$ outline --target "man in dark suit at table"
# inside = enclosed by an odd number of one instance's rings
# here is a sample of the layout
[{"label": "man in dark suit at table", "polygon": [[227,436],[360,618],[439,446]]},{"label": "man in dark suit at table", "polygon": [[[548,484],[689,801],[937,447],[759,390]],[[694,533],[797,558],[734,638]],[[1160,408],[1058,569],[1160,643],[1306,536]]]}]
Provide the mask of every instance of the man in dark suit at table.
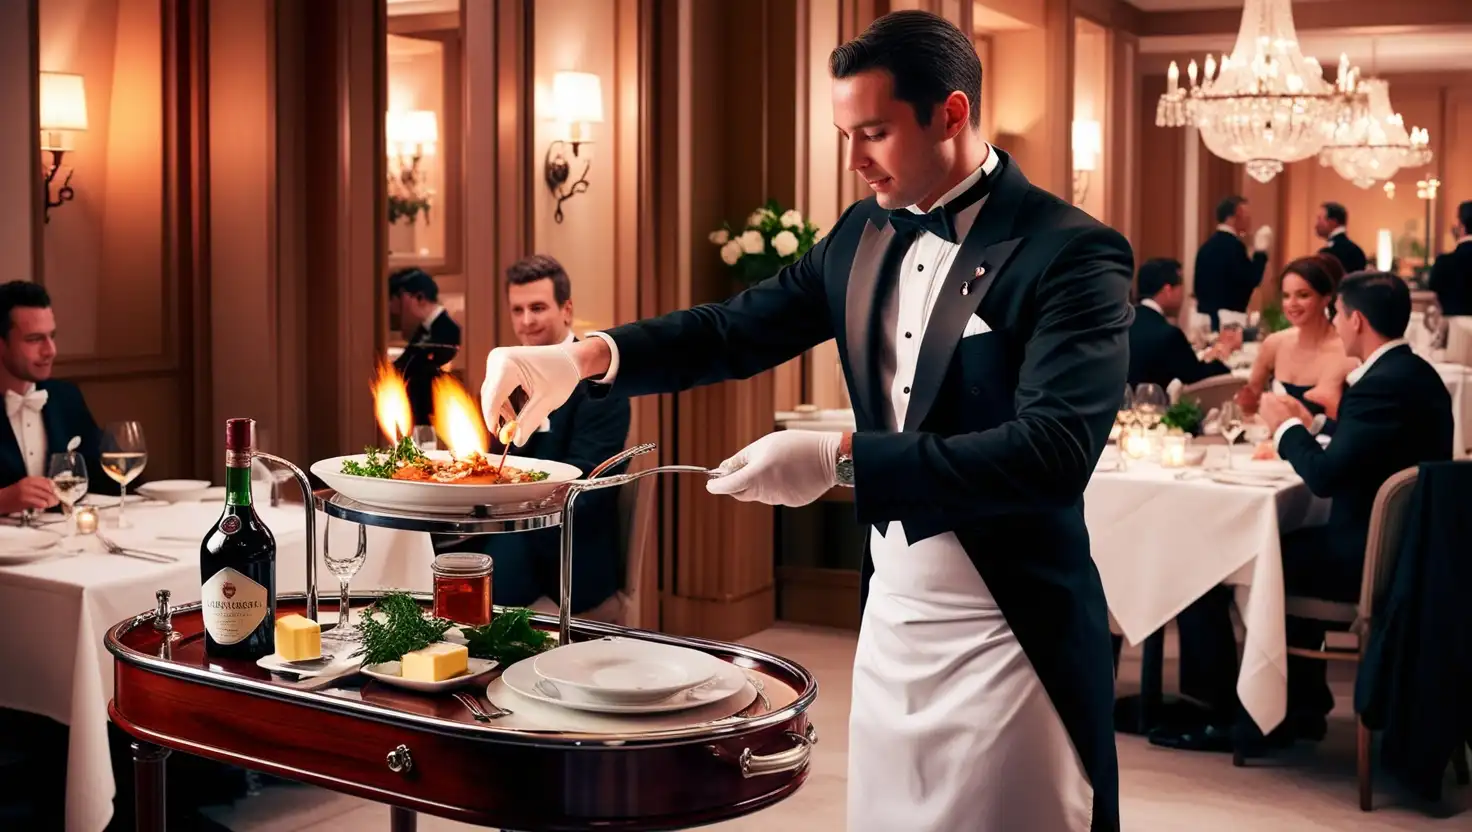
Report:
[{"label": "man in dark suit at table", "polygon": [[1234,329],[1223,332],[1217,342],[1199,359],[1183,331],[1167,319],[1179,313],[1185,295],[1179,261],[1160,258],[1148,261],[1140,267],[1137,279],[1137,290],[1141,300],[1136,309],[1129,336],[1130,359],[1129,384],[1153,383],[1164,389],[1175,379],[1188,384],[1231,372],[1223,361],[1241,346],[1242,332]]},{"label": "man in dark suit at table", "polygon": [[[625,449],[631,422],[631,408],[627,399],[591,395],[592,381],[585,381],[538,426],[527,425],[531,438],[512,454],[569,463],[587,475],[594,467]],[[573,318],[572,285],[563,265],[548,255],[532,255],[507,269],[507,299],[516,339],[524,346],[564,345],[578,342],[571,329]],[[578,615],[597,606],[620,589],[623,577],[619,541],[618,493],[613,488],[582,494],[575,504],[572,612]],[[526,606],[544,596],[560,602],[560,530],[553,529],[491,536],[484,549],[495,561],[493,592],[495,604]],[[513,396],[513,410],[519,413],[525,397]],[[493,438],[494,452],[499,453],[503,446]]]},{"label": "man in dark suit at table", "polygon": [[77,449],[87,464],[90,491],[117,494],[117,485],[103,473],[100,464],[101,433],[76,385],[51,377],[57,352],[55,341],[56,324],[50,298],[44,286],[28,281],[14,281],[0,285],[0,384],[3,388],[8,419],[5,428],[0,428],[0,515],[54,507],[58,501],[46,472],[50,454],[64,452],[73,437],[81,439]]},{"label": "man in dark suit at table", "polygon": [[1438,257],[1434,263],[1427,287],[1436,293],[1438,303],[1444,316],[1472,316],[1472,200],[1460,202],[1455,232],[1458,236],[1455,249]]},{"label": "man in dark suit at table", "polygon": [[830,55],[834,123],[848,141],[847,166],[865,180],[872,195],[853,204],[800,260],[730,299],[619,327],[568,346],[501,348],[489,354],[481,408],[493,422],[516,386],[532,383],[518,444],[531,439],[528,427],[594,379],[595,395],[618,397],[672,392],[758,374],[835,338],[854,408],[856,432],[776,430],[735,453],[705,485],[710,492],[771,505],[808,505],[839,485],[854,487],[856,517],[868,530],[862,581],[863,616],[853,674],[847,813],[850,832],[887,829],[933,832],[964,829],[1118,830],[1119,823],[1112,650],[1102,586],[1090,553],[1081,500],[1115,419],[1127,373],[1132,253],[1123,236],[1027,180],[1016,161],[981,136],[981,66],[968,34],[926,11],[888,13]]},{"label": "man in dark suit at table", "polygon": [[[1371,510],[1378,490],[1392,474],[1424,462],[1451,459],[1453,423],[1450,396],[1440,375],[1402,339],[1412,310],[1406,282],[1393,274],[1362,272],[1348,276],[1340,283],[1334,324],[1348,355],[1362,361],[1350,375],[1338,409],[1338,427],[1328,447],[1321,446],[1308,428],[1312,418],[1300,400],[1284,395],[1264,394],[1259,412],[1273,433],[1278,455],[1290,463],[1313,495],[1333,500],[1327,525],[1301,529],[1284,536],[1281,545],[1285,593],[1347,603],[1359,600]],[[1190,651],[1182,641],[1181,674],[1215,678],[1220,700],[1235,700],[1236,648],[1227,607],[1213,591],[1178,617],[1179,626],[1214,632],[1216,638],[1193,636]],[[1283,740],[1321,739],[1334,701],[1326,684],[1324,662],[1289,656],[1288,714],[1276,735]],[[1151,738],[1158,744],[1198,750],[1229,750],[1233,745],[1225,724],[1219,724]],[[1289,646],[1321,648],[1326,623],[1289,617],[1286,624]]]},{"label": "man in dark suit at table", "polygon": [[1249,256],[1242,238],[1249,229],[1251,220],[1248,202],[1244,197],[1234,195],[1223,199],[1216,208],[1217,229],[1199,248],[1195,261],[1194,288],[1198,311],[1208,315],[1214,330],[1219,326],[1218,312],[1222,310],[1245,312],[1254,292],[1263,279],[1272,238],[1271,229],[1265,226],[1258,228],[1254,238],[1254,252]]},{"label": "man in dark suit at table", "polygon": [[429,274],[418,268],[408,268],[395,273],[389,278],[390,312],[398,317],[407,345],[394,363],[397,370],[404,376],[415,425],[431,425],[433,381],[443,373],[442,367],[456,357],[461,339],[461,328],[438,301],[438,285]]},{"label": "man in dark suit at table", "polygon": [[1347,234],[1348,211],[1343,205],[1336,202],[1325,202],[1320,206],[1315,222],[1315,233],[1326,241],[1326,245],[1320,249],[1320,253],[1330,254],[1338,260],[1347,274],[1363,271],[1367,266],[1366,256],[1362,248],[1351,240]]}]

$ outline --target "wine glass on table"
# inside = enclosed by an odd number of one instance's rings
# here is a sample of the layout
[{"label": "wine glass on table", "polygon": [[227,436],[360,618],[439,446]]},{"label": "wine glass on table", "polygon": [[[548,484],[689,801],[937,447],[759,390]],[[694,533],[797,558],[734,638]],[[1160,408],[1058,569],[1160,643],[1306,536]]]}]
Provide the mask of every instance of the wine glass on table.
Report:
[{"label": "wine glass on table", "polygon": [[350,593],[349,588],[351,580],[361,568],[366,558],[366,526],[357,523],[357,539],[355,548],[345,551],[340,549],[334,554],[330,544],[330,533],[331,521],[330,517],[324,522],[322,554],[328,570],[338,579],[340,589],[337,625],[321,635],[323,640],[341,644],[359,641],[357,635],[349,628],[350,608]]},{"label": "wine glass on table", "polygon": [[1241,407],[1236,401],[1229,400],[1221,406],[1219,419],[1220,431],[1227,444],[1227,466],[1230,470],[1233,466],[1232,451],[1235,441],[1244,431],[1245,416]]},{"label": "wine glass on table", "polygon": [[1134,411],[1137,419],[1143,428],[1150,430],[1154,428],[1160,423],[1169,407],[1169,398],[1161,386],[1151,383],[1142,383],[1135,388],[1134,395]]},{"label": "wine glass on table", "polygon": [[69,535],[76,534],[74,506],[88,491],[88,474],[84,458],[76,452],[52,453],[49,458],[47,475],[68,519]]},{"label": "wine glass on table", "polygon": [[127,528],[124,515],[127,485],[141,474],[147,463],[147,448],[141,423],[136,421],[109,422],[104,431],[101,443],[100,461],[103,471],[120,486],[118,510],[118,528]]}]

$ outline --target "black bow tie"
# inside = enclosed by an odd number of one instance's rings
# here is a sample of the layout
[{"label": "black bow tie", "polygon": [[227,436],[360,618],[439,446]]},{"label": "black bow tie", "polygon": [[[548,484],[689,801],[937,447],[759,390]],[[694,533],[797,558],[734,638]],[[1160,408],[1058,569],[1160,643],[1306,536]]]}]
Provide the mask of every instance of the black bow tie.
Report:
[{"label": "black bow tie", "polygon": [[954,220],[955,215],[987,195],[990,189],[990,177],[983,175],[980,179],[960,195],[924,214],[916,213],[906,208],[889,211],[889,221],[897,232],[927,232],[953,244],[958,243]]}]

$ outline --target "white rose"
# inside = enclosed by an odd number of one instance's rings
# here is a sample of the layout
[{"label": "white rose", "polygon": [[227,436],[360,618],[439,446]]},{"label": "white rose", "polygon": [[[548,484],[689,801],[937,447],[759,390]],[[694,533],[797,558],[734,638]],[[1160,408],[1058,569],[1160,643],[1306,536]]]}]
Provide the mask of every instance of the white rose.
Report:
[{"label": "white rose", "polygon": [[749,230],[742,234],[738,240],[740,248],[743,252],[750,254],[761,254],[765,249],[766,245],[765,240],[760,231],[754,230]]},{"label": "white rose", "polygon": [[729,232],[724,229],[714,231],[709,234],[709,240],[712,244],[719,245],[724,245],[730,239]]},{"label": "white rose", "polygon": [[764,208],[754,211],[748,218],[746,226],[753,227],[759,227],[771,216],[771,212]]},{"label": "white rose", "polygon": [[798,247],[798,239],[791,231],[783,230],[773,237],[772,245],[776,252],[779,256],[786,257],[796,252]]},{"label": "white rose", "polygon": [[803,219],[801,213],[794,209],[790,209],[782,214],[780,220],[780,224],[786,228],[801,228],[803,224]]},{"label": "white rose", "polygon": [[743,254],[742,248],[739,242],[735,240],[730,240],[722,245],[720,251],[720,255],[722,259],[727,265],[734,266]]}]

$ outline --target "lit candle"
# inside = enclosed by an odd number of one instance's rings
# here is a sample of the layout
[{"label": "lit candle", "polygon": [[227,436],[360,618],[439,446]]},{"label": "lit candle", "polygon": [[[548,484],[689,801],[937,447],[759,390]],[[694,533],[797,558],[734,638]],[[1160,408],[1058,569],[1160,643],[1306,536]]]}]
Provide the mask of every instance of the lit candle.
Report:
[{"label": "lit candle", "polygon": [[1178,87],[1179,71],[1176,62],[1171,61],[1168,71],[1168,92],[1172,94],[1176,92]]},{"label": "lit candle", "polygon": [[1162,438],[1161,461],[1161,466],[1173,468],[1182,467],[1186,464],[1186,450],[1188,437],[1181,435],[1167,435]]},{"label": "lit candle", "polygon": [[98,527],[98,516],[95,508],[88,506],[82,506],[75,509],[74,517],[77,534],[92,534],[96,532]]},{"label": "lit candle", "polygon": [[1125,453],[1129,456],[1137,459],[1149,456],[1151,449],[1151,439],[1140,427],[1132,427],[1126,435],[1123,446]]}]

